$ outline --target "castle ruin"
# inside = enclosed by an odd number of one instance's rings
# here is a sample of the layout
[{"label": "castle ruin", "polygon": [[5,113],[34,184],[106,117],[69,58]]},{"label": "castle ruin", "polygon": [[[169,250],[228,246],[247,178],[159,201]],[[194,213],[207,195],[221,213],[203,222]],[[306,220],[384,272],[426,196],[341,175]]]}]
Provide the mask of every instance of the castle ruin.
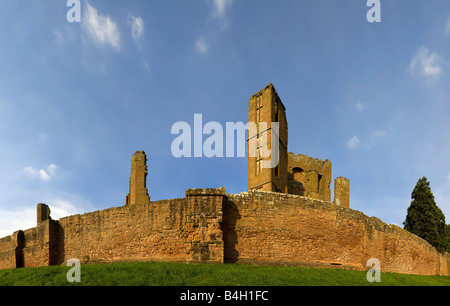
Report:
[{"label": "castle ruin", "polygon": [[[269,84],[268,86],[251,97],[249,104],[249,122],[255,122],[257,127],[259,127],[259,122],[263,122],[267,124],[267,130],[249,132],[248,146],[253,138],[258,138],[257,143],[257,156],[248,158],[248,190],[255,190],[277,192],[303,196],[329,202],[331,194],[330,187],[332,177],[331,172],[332,165],[329,160],[323,161],[309,157],[305,155],[296,155],[292,153],[288,153],[288,125],[286,115],[286,109],[278,95],[273,85]],[[271,127],[272,122],[277,122],[279,126],[277,137],[279,141],[278,152],[271,152],[279,158],[278,166],[274,168],[263,168],[260,164],[273,156],[263,157],[260,151],[259,138],[266,137],[268,146],[270,151],[271,138],[274,132]],[[349,208],[349,181],[344,185],[342,177],[335,182],[339,187],[339,192],[335,194],[335,198],[334,203]]]},{"label": "castle ruin", "polygon": [[365,270],[369,258],[380,259],[382,272],[390,272],[429,275],[450,275],[450,255],[440,253],[424,240],[394,225],[387,225],[377,218],[369,217],[349,207],[350,180],[340,177],[334,181],[334,199],[331,203],[331,162],[288,153],[288,128],[285,108],[273,86],[269,84],[266,88],[251,97],[249,104],[249,122],[268,122],[268,128],[253,135],[249,132],[249,141],[266,133],[269,140],[272,135],[271,122],[279,123],[278,138],[279,162],[276,168],[263,168],[260,163],[265,160],[260,154],[248,158],[248,190],[239,194],[227,194],[225,187],[214,189],[187,189],[185,198],[156,201],[151,201],[147,187],[147,157],[144,152],[137,152],[132,156],[129,189],[124,206],[52,220],[49,205],[37,204],[37,224],[35,228],[16,231],[11,236],[0,238],[0,269],[57,265],[63,264],[73,257],[85,263],[125,261],[160,261],[221,264],[226,263],[285,265],[324,267],[336,267]]}]

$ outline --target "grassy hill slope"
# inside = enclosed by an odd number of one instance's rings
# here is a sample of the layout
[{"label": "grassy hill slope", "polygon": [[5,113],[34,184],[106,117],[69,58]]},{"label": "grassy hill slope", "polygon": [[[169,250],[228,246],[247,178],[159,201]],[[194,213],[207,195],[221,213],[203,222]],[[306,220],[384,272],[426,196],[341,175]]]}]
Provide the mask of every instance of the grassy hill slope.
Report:
[{"label": "grassy hill slope", "polygon": [[81,283],[72,284],[67,281],[66,275],[70,268],[63,266],[6,270],[0,270],[0,286],[65,286],[69,285],[94,286],[120,286],[124,285],[133,286],[370,286],[374,285],[389,286],[450,286],[450,277],[408,275],[388,273],[381,273],[381,283],[369,283],[366,278],[366,272],[336,269],[325,269],[290,267],[231,265],[196,265],[154,262],[146,262],[144,263],[124,263],[85,265],[81,265]]}]

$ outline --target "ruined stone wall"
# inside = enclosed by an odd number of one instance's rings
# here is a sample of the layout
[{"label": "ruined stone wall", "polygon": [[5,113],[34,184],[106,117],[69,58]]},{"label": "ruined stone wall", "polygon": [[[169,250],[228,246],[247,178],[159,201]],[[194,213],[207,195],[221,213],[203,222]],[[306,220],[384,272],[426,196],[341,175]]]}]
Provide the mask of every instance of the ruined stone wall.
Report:
[{"label": "ruined stone wall", "polygon": [[229,195],[224,205],[224,219],[230,222],[231,226],[227,225],[228,230],[235,239],[229,238],[224,234],[225,245],[231,248],[235,257],[232,261],[246,263],[308,265],[344,265],[348,267],[361,267],[360,255],[363,250],[363,239],[362,224],[347,221],[337,217],[337,208],[328,203],[305,197],[263,192],[249,192],[238,195]]},{"label": "ruined stone wall", "polygon": [[288,155],[288,194],[300,195],[325,201],[330,201],[331,191],[330,192],[331,176],[332,163],[328,160],[323,161],[301,154],[296,155],[296,154],[290,152]]},{"label": "ruined stone wall", "polygon": [[225,195],[225,189],[186,189],[186,198],[131,205],[63,218],[58,221],[49,219],[39,222],[36,228],[16,232],[10,236],[0,239],[0,269],[13,268],[20,266],[30,267],[62,264],[73,257],[85,262],[142,261],[161,261],[211,263],[230,263],[313,266],[322,267],[338,267],[367,270],[366,263],[371,258],[380,259],[382,272],[391,272],[428,275],[449,275],[450,256],[440,254],[424,240],[394,225],[388,225],[376,218],[369,218],[362,213],[328,202],[300,196],[269,192],[251,191],[235,195]]},{"label": "ruined stone wall", "polygon": [[11,248],[11,236],[6,236],[8,237],[1,238],[0,241],[0,253],[8,252]]},{"label": "ruined stone wall", "polygon": [[375,218],[369,218],[360,212],[335,205],[331,203],[304,197],[264,192],[247,192],[240,195],[227,195],[224,205],[224,226],[225,262],[232,262],[258,264],[279,264],[350,268],[367,271],[366,263],[371,258],[378,258],[381,262],[383,272],[391,272],[430,275],[448,275],[448,257],[442,256],[424,240],[395,226],[390,226]]},{"label": "ruined stone wall", "polygon": [[16,267],[15,262],[15,257],[14,248],[11,241],[12,237],[10,236],[6,236],[8,237],[1,238],[0,241],[0,269],[9,269],[14,268]]},{"label": "ruined stone wall", "polygon": [[225,187],[218,189],[190,189],[186,190],[187,202],[187,217],[185,225],[185,229],[189,234],[187,241],[188,247],[187,262],[194,262],[223,263],[224,255],[224,248],[222,227],[223,203],[225,195]]},{"label": "ruined stone wall", "polygon": [[[38,220],[37,227],[24,231],[19,231],[10,236],[0,239],[0,270],[19,267],[32,267],[62,264],[73,258],[85,262],[142,261],[159,261],[217,263],[223,263],[223,237],[221,228],[223,199],[225,195],[225,188],[218,189],[186,189],[186,198],[160,201],[143,204],[136,204],[68,217],[55,221],[50,218],[43,221]],[[46,206],[38,204],[38,213]]]},{"label": "ruined stone wall", "polygon": [[21,259],[18,258],[15,260],[23,262],[18,266],[32,267],[47,266],[51,264],[50,259],[50,249],[55,245],[51,245],[50,241],[54,224],[54,221],[50,220],[46,220],[38,224],[36,228],[29,229],[23,232],[23,244],[21,252]]},{"label": "ruined stone wall", "polygon": [[71,258],[93,261],[145,260],[185,262],[202,262],[219,263],[223,262],[223,244],[220,223],[222,219],[222,202],[225,191],[221,189],[213,190],[187,190],[187,198],[153,202],[146,204],[127,205],[123,207],[94,212],[89,214],[72,216],[60,220],[59,245],[60,261],[64,262]]},{"label": "ruined stone wall", "polygon": [[174,261],[183,261],[185,257],[185,246],[180,238],[183,232],[185,215],[186,199],[176,199],[143,204],[139,204],[99,211],[83,215],[76,215],[58,220],[61,227],[59,234],[60,261],[64,262],[73,257],[83,261],[99,262],[104,261],[127,260],[131,259],[138,260],[160,260],[169,258]]},{"label": "ruined stone wall", "polygon": [[22,267],[35,267],[52,265],[57,264],[55,256],[56,254],[56,230],[57,222],[52,220],[46,220],[46,221],[39,223],[37,227],[23,231],[18,231],[7,237],[0,239],[0,269],[6,269]]}]

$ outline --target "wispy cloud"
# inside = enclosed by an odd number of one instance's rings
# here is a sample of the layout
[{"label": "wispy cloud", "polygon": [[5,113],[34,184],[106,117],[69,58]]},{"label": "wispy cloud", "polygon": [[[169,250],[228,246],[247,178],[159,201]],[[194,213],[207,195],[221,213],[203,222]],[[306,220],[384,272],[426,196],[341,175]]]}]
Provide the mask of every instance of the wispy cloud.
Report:
[{"label": "wispy cloud", "polygon": [[445,35],[446,37],[450,36],[450,17],[448,17],[446,23],[445,31]]},{"label": "wispy cloud", "polygon": [[361,144],[361,142],[357,136],[353,136],[347,143],[347,147],[348,149],[355,150],[359,148]]},{"label": "wispy cloud", "polygon": [[421,46],[414,56],[410,63],[410,71],[412,76],[417,76],[427,78],[435,78],[439,77],[442,73],[442,68],[443,60],[436,52],[432,52],[427,48],[425,46]]},{"label": "wispy cloud", "polygon": [[143,65],[145,69],[145,70],[150,71],[151,71],[151,67],[148,61],[149,60],[145,60],[143,64]]},{"label": "wispy cloud", "polygon": [[212,0],[213,2],[214,7],[213,12],[213,16],[222,18],[223,16],[224,18],[225,14],[227,8],[232,6],[233,0]]},{"label": "wispy cloud", "polygon": [[80,210],[77,209],[76,205],[71,202],[70,200],[58,197],[57,197],[50,202],[51,217],[56,220],[65,217],[80,213]]},{"label": "wispy cloud", "polygon": [[103,45],[108,45],[116,50],[120,50],[121,44],[120,33],[118,29],[117,24],[113,22],[109,16],[105,16],[99,15],[97,9],[87,3],[87,8],[84,13],[82,23],[84,30],[88,33],[92,40],[98,44]]},{"label": "wispy cloud", "polygon": [[128,25],[131,25],[131,31],[133,40],[137,43],[138,43],[142,40],[144,32],[144,29],[145,25],[143,20],[141,17],[137,17],[131,16],[129,18]]},{"label": "wispy cloud", "polygon": [[212,18],[216,19],[218,23],[220,31],[223,31],[229,27],[229,19],[226,13],[230,10],[231,6],[232,8],[233,0],[207,0],[213,3],[212,7],[213,6],[211,13]]},{"label": "wispy cloud", "polygon": [[53,31],[52,29],[52,34],[55,40],[58,44],[62,44],[64,41],[64,37],[61,31],[54,29]]},{"label": "wispy cloud", "polygon": [[382,138],[386,137],[387,133],[387,131],[383,130],[374,130],[372,133],[373,136],[377,138]]},{"label": "wispy cloud", "polygon": [[53,164],[49,165],[46,170],[42,169],[34,169],[33,167],[29,166],[25,168],[24,169],[24,170],[26,174],[31,176],[32,177],[39,178],[41,181],[46,182],[50,180],[56,172],[57,166]]},{"label": "wispy cloud", "polygon": [[[208,30],[206,36],[210,38],[213,37],[218,37],[217,29],[221,32],[229,28],[229,19],[227,13],[232,6],[234,0],[205,0],[205,2],[211,6],[210,19],[214,22],[211,22],[219,27],[217,28],[215,26],[211,27],[210,23],[207,28]],[[204,37],[205,37],[205,33],[203,31],[203,35],[198,36],[202,36],[196,40],[194,44],[195,50],[199,53],[203,55],[207,54],[210,48],[210,44],[215,43],[211,39],[207,42]],[[208,20],[209,23],[211,20]]]},{"label": "wispy cloud", "polygon": [[205,39],[201,38],[198,38],[195,43],[195,47],[196,51],[203,55],[208,53],[209,47],[209,46]]}]

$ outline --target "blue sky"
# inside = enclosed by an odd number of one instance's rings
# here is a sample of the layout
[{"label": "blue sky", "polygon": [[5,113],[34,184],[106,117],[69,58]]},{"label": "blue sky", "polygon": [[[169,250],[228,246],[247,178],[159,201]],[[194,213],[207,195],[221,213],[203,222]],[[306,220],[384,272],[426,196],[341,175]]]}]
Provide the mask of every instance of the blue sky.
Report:
[{"label": "blue sky", "polygon": [[414,185],[421,176],[428,177],[437,203],[450,221],[450,3],[446,0],[420,1],[381,0],[381,23],[368,23],[366,17],[368,9],[364,0],[315,1],[233,0],[129,0],[81,0],[81,23],[69,23],[66,18],[66,0],[0,1],[0,221],[0,236],[10,235],[14,231],[35,226],[36,203],[50,204],[53,218],[124,205],[128,187],[131,155],[138,150],[145,150],[149,159],[148,189],[152,200],[183,197],[186,188],[227,187],[228,194],[246,191],[246,158],[174,158],[171,153],[171,126],[178,121],[193,123],[194,113],[202,114],[204,122],[247,122],[248,99],[253,94],[272,82],[286,107],[289,126],[289,151],[333,161],[333,179],[343,175],[351,180],[351,207],[389,223],[403,224]]}]

